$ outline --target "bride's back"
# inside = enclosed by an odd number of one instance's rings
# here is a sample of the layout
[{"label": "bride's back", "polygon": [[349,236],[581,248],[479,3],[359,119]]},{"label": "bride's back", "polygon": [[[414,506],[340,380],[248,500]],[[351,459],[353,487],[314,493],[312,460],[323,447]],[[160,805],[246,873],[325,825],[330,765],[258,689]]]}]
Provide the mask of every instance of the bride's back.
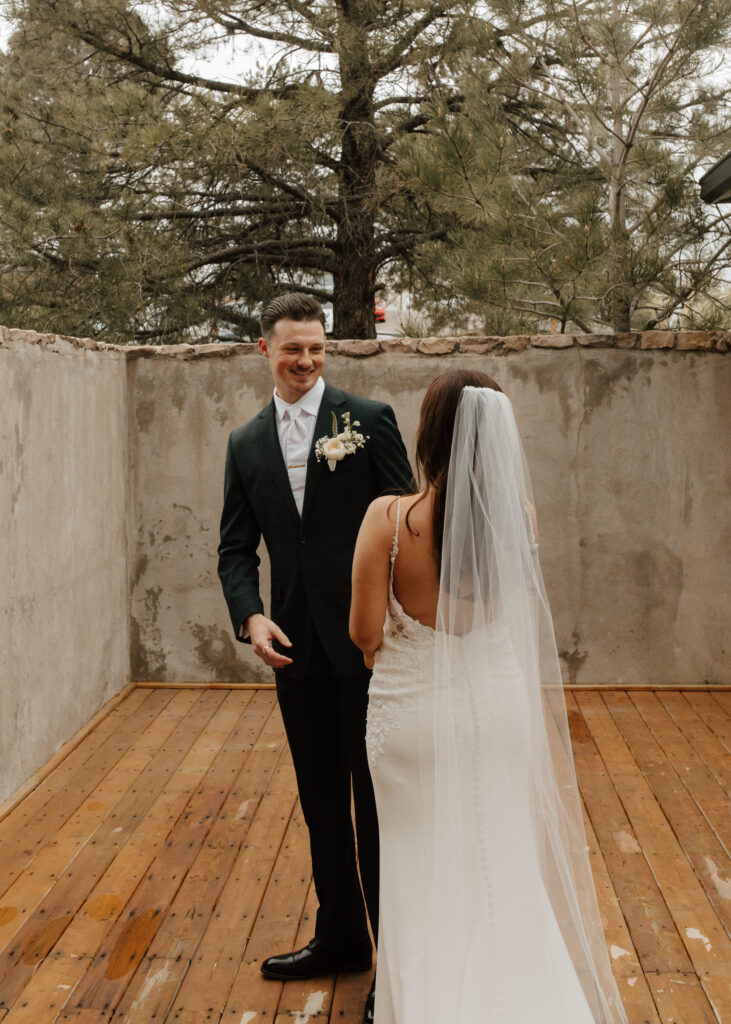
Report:
[{"label": "bride's back", "polygon": [[[420,501],[420,495],[411,495],[400,498],[400,521],[398,537],[398,553],[394,566],[393,588],[396,598],[408,616],[431,628],[435,627],[439,592],[439,570],[435,556],[433,538],[433,493],[430,489]],[[388,516],[395,533],[397,514],[397,503],[395,499],[388,508]]]}]

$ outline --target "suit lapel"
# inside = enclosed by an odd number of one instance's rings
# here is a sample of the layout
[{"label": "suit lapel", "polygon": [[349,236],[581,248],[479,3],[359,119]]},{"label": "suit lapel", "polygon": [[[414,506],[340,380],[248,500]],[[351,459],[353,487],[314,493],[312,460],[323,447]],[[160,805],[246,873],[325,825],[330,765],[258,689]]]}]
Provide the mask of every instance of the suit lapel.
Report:
[{"label": "suit lapel", "polygon": [[260,414],[260,440],[262,456],[274,483],[281,496],[283,504],[299,523],[300,517],[292,492],[291,487],[278,436],[274,400]]},{"label": "suit lapel", "polygon": [[343,427],[340,418],[340,407],[344,405],[346,400],[344,393],[338,389],[326,384],[318,412],[313,439],[308,458],[305,492],[303,502],[303,508],[302,521],[305,521],[311,508],[315,494],[324,474],[330,471],[327,463],[323,460],[318,463],[315,453],[315,444],[322,436],[332,436],[332,411],[338,413],[338,428]]}]

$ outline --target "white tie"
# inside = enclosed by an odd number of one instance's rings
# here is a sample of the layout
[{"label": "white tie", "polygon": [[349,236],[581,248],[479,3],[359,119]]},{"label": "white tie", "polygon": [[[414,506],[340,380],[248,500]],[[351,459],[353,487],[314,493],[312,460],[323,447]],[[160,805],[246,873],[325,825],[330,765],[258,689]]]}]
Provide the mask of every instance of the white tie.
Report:
[{"label": "white tie", "polygon": [[294,499],[300,514],[302,513],[306,476],[309,442],[306,416],[301,409],[296,407],[285,411],[284,418],[288,423],[288,429],[285,436],[284,453],[287,470]]}]

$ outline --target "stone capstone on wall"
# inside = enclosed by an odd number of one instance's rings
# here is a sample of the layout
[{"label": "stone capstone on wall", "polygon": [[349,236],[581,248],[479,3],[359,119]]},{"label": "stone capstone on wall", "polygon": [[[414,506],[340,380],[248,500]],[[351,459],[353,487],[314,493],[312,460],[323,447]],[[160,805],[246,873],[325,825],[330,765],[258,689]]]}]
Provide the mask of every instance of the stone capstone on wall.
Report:
[{"label": "stone capstone on wall", "polygon": [[[655,331],[618,333],[514,335],[510,336],[462,335],[421,338],[406,337],[348,340],[329,340],[326,344],[327,352],[357,358],[365,358],[387,352],[417,352],[428,356],[450,355],[457,353],[506,355],[520,353],[529,348],[545,349],[590,348],[697,351],[727,353],[731,347],[731,331],[718,330],[714,331]],[[173,357],[187,361],[225,357],[238,353],[259,354],[256,343],[231,343],[160,345],[111,345],[88,338],[80,339],[0,328],[10,336],[17,334],[42,346],[52,348],[62,343],[95,351],[108,350],[122,352],[128,360],[162,357]]]}]

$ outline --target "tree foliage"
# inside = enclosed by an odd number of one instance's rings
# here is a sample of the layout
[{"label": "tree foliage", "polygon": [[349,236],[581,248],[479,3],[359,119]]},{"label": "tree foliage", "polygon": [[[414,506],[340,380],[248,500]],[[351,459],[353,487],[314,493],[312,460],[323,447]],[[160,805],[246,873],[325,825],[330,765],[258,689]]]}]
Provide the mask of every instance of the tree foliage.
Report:
[{"label": "tree foliage", "polygon": [[433,206],[455,224],[447,239],[418,253],[416,265],[423,268],[424,302],[428,308],[440,292],[450,291],[463,311],[477,313],[490,330],[518,331],[551,321],[563,331],[570,325],[585,331],[648,329],[674,322],[706,327],[730,322],[723,281],[731,264],[731,217],[720,208],[702,207],[696,174],[731,148],[731,103],[723,61],[731,40],[731,7],[698,0],[659,5],[652,0],[610,0],[604,3],[545,0],[530,4],[493,0],[493,30],[499,40],[487,62],[472,62],[461,84],[467,100],[458,111],[435,110],[431,134],[402,144],[402,156]]}]

